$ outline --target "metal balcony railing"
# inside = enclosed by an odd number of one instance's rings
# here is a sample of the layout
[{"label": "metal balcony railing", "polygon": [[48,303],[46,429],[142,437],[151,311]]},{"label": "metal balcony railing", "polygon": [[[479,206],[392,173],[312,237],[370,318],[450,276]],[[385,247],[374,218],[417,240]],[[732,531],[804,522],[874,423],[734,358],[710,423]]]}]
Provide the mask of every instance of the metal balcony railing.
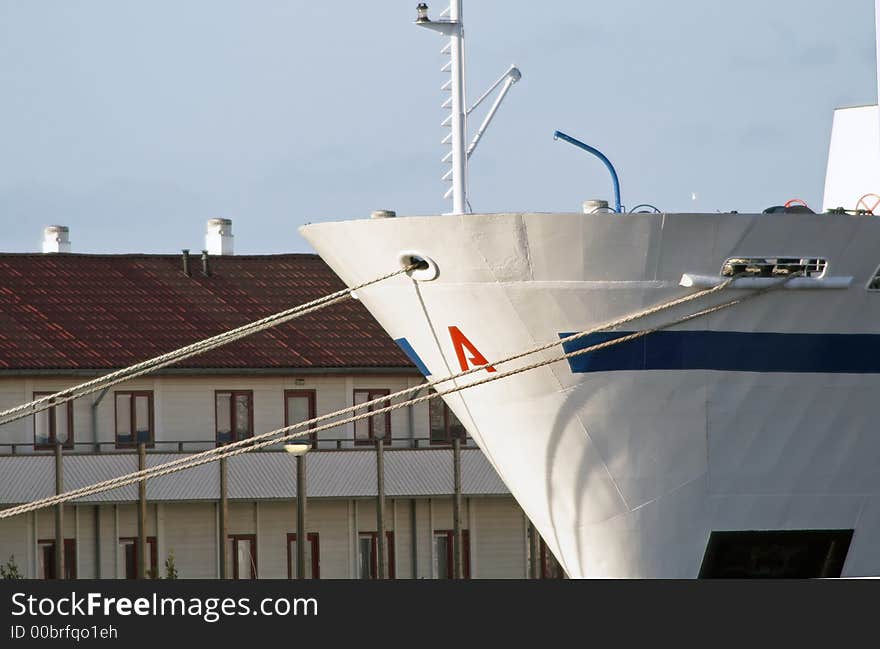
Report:
[{"label": "metal balcony railing", "polygon": [[[182,440],[159,439],[145,445],[147,453],[193,453],[224,445],[215,439]],[[64,454],[90,455],[116,453],[137,453],[137,444],[108,441],[98,442],[77,442],[63,447]],[[423,437],[393,437],[385,444],[385,450],[420,449],[425,450],[452,449],[452,440],[440,440]],[[319,438],[312,452],[334,450],[361,451],[375,449],[375,440],[356,440],[349,436],[337,438]],[[0,456],[37,455],[54,455],[54,446],[40,445],[30,442],[0,442]],[[256,450],[256,452],[283,452],[283,442]],[[467,437],[462,440],[462,448],[478,448],[472,437]]]}]

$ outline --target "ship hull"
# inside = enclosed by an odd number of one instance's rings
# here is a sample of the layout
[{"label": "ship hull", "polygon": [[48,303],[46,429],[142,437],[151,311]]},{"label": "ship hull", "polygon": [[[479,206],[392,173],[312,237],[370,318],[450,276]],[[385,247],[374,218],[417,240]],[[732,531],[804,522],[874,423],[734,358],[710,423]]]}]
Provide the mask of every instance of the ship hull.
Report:
[{"label": "ship hull", "polygon": [[[414,253],[435,262],[439,275],[429,282],[401,276],[359,291],[357,296],[392,337],[405,343],[432,380],[473,365],[477,352],[491,362],[695,291],[679,285],[683,273],[718,277],[724,260],[734,257],[826,258],[826,275],[853,278],[848,287],[831,290],[778,290],[608,351],[547,365],[446,397],[570,577],[698,577],[711,533],[728,530],[854,530],[843,575],[880,575],[880,436],[875,433],[876,394],[880,394],[880,294],[865,290],[880,261],[880,219],[839,215],[498,214],[395,218],[311,224],[300,232],[350,287],[397,267],[402,253]],[[750,291],[730,288],[696,302],[660,312],[625,326],[625,332],[657,326]],[[560,346],[498,367],[498,373],[562,354]],[[493,374],[483,370],[455,382],[460,386]]]}]

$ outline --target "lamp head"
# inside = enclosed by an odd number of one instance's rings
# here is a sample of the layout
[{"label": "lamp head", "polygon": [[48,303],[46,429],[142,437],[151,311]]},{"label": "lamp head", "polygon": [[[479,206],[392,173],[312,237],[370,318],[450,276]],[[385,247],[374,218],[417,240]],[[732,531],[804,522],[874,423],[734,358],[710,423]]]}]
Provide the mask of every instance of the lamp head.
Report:
[{"label": "lamp head", "polygon": [[421,23],[430,22],[430,19],[428,17],[428,5],[425,3],[419,3],[417,6],[417,18],[416,23]]},{"label": "lamp head", "polygon": [[311,448],[311,444],[307,442],[303,441],[299,441],[284,445],[284,450],[292,455],[297,456],[301,456],[308,452]]}]

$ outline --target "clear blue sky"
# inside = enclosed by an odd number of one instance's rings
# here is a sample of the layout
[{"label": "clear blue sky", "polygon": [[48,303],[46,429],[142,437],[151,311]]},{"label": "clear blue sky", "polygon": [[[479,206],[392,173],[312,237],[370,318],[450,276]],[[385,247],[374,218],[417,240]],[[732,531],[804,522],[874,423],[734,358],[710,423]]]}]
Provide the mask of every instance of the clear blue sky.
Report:
[{"label": "clear blue sky", "polygon": [[[3,251],[38,251],[44,224],[68,224],[76,252],[172,252],[203,247],[204,220],[215,217],[233,218],[237,253],[309,251],[296,229],[301,223],[367,216],[375,208],[396,209],[399,215],[445,212],[442,154],[441,36],[414,26],[416,0],[310,2],[293,0],[0,0],[0,219]],[[469,96],[474,99],[513,61],[524,72],[473,158],[469,175],[474,211],[576,211],[585,198],[610,197],[609,181],[602,165],[551,136],[557,128],[601,148],[619,168],[625,205],[649,202],[669,211],[759,210],[795,196],[820,205],[832,113],[836,106],[877,103],[872,0],[592,1],[466,0]],[[433,1],[432,15],[446,6]]]}]

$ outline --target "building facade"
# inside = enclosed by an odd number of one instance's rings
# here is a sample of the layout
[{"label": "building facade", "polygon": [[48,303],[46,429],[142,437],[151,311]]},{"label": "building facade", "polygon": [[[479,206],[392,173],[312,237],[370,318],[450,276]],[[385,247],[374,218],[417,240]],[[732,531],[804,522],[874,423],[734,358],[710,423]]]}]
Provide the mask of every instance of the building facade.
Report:
[{"label": "building facade", "polygon": [[[55,494],[58,445],[63,489],[68,490],[138,470],[137,445],[145,446],[147,467],[420,385],[425,380],[356,300],[350,300],[162,370],[0,427],[0,508]],[[0,409],[5,409],[344,288],[336,276],[315,255],[0,255]],[[522,578],[560,574],[491,465],[439,398],[310,435],[311,449],[303,460],[306,468],[306,578],[375,578],[379,574],[377,445],[383,444],[386,576],[392,578],[445,578],[453,576],[453,438],[461,439],[461,481],[464,575],[473,578]],[[296,578],[297,494],[296,461],[278,445],[229,459],[225,466],[227,513],[221,517],[221,465],[217,462],[146,481],[145,560],[149,574],[163,578],[173,566],[179,578],[217,578],[224,564],[231,578]],[[138,561],[138,488],[132,485],[81,499],[62,509],[65,578],[131,578]],[[56,576],[56,513],[52,508],[0,520],[0,564],[11,560],[25,578],[51,578]]]}]

